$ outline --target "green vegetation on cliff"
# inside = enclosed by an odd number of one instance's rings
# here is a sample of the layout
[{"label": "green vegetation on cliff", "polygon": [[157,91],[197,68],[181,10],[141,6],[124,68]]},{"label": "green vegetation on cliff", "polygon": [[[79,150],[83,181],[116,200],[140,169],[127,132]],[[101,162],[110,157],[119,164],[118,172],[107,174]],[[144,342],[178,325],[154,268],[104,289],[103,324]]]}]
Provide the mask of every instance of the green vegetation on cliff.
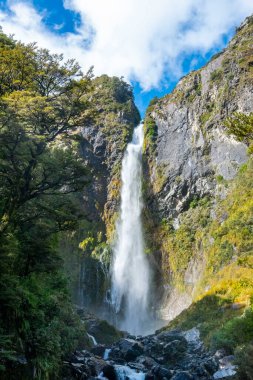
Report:
[{"label": "green vegetation on cliff", "polygon": [[157,129],[155,121],[153,117],[152,116],[152,112],[156,103],[157,103],[158,99],[158,98],[155,97],[150,103],[146,111],[146,113],[144,123],[144,144],[143,151],[146,152],[150,152],[148,153],[152,155],[152,154],[154,150],[155,142],[157,135]]},{"label": "green vegetation on cliff", "polygon": [[[251,156],[248,162],[242,166],[235,180],[226,183],[228,190],[226,198],[212,203],[200,201],[192,203],[192,207],[180,217],[180,227],[176,230],[167,228],[165,233],[163,228],[164,240],[163,247],[168,257],[168,266],[175,285],[182,289],[187,290],[186,271],[191,260],[203,262],[202,267],[202,273],[197,284],[195,284],[195,300],[192,305],[169,324],[169,328],[176,327],[187,329],[196,326],[200,329],[202,338],[209,347],[216,348],[225,348],[228,352],[235,353],[240,366],[239,379],[252,379],[252,369],[249,368],[253,337],[253,160]],[[229,133],[233,133],[238,139],[245,138],[244,128],[237,130],[239,121],[245,121],[244,127],[247,132],[249,147],[252,143],[252,131],[251,116],[237,115],[229,120]]]},{"label": "green vegetation on cliff", "polygon": [[[251,15],[241,26],[225,50],[214,57],[207,65],[183,78],[172,92],[155,102],[147,116],[147,125],[156,126],[160,136],[153,144],[147,133],[144,156],[146,168],[144,183],[146,202],[144,213],[148,250],[151,251],[162,269],[159,276],[163,285],[170,290],[166,292],[169,308],[175,305],[182,310],[184,300],[193,300],[192,305],[169,324],[168,329],[177,327],[185,329],[198,327],[205,344],[214,349],[224,348],[231,353],[235,353],[240,367],[238,377],[245,380],[253,379],[252,360],[253,325],[253,202],[253,169],[252,146],[253,139],[252,106],[253,67],[252,48],[253,19]],[[175,300],[175,294],[179,300]]]},{"label": "green vegetation on cliff", "polygon": [[249,147],[248,153],[251,154],[253,153],[253,113],[249,114],[251,115],[246,115],[242,113],[235,113],[233,116],[227,119],[226,124],[228,134],[234,135],[237,140],[242,141]]}]

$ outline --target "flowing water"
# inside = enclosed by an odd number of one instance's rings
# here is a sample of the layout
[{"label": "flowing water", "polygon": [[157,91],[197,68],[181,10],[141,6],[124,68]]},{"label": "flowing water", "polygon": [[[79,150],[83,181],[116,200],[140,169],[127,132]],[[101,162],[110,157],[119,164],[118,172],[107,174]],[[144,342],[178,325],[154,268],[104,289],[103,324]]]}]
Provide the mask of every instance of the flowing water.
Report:
[{"label": "flowing water", "polygon": [[141,372],[137,372],[136,370],[129,368],[131,367],[120,365],[116,365],[115,368],[117,374],[117,378],[120,380],[130,379],[131,380],[145,380],[145,373]]},{"label": "flowing water", "polygon": [[142,214],[142,157],[143,135],[143,125],[141,124],[135,128],[132,141],[128,145],[123,159],[121,175],[122,182],[120,216],[117,225],[117,237],[114,252],[112,267],[112,280],[111,297],[114,310],[118,316],[118,327],[133,334],[144,334],[147,332],[148,314],[148,300],[150,280],[150,274],[149,265],[144,250],[141,212]]},{"label": "flowing water", "polygon": [[93,336],[88,333],[87,334],[87,335],[92,341],[95,347],[97,344],[98,344],[94,336]]}]

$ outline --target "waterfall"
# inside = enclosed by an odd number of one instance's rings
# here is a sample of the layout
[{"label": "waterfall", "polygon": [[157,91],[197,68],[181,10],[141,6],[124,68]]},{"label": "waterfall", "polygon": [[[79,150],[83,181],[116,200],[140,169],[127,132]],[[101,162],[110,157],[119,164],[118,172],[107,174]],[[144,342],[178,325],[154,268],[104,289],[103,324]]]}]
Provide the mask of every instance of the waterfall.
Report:
[{"label": "waterfall", "polygon": [[118,327],[133,334],[143,334],[146,332],[148,317],[148,301],[150,278],[150,274],[149,265],[144,252],[141,212],[142,214],[142,157],[143,135],[143,126],[141,123],[134,131],[132,141],[128,145],[123,159],[121,175],[122,182],[120,214],[116,229],[117,236],[114,250],[112,268],[112,285],[111,292],[112,302],[115,312],[119,316]]},{"label": "waterfall", "polygon": [[97,342],[95,338],[95,337],[88,333],[87,334],[87,335],[92,341],[95,347],[96,346],[97,346],[98,343]]}]

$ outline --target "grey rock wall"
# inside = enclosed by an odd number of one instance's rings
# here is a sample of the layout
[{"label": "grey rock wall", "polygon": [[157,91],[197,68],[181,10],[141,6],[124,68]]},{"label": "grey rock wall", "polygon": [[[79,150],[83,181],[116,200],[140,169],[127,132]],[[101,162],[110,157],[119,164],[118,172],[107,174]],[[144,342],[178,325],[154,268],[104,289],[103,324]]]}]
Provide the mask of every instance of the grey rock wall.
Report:
[{"label": "grey rock wall", "polygon": [[226,133],[224,121],[235,112],[253,113],[253,94],[252,67],[248,60],[248,56],[252,43],[252,18],[249,18],[242,28],[230,43],[227,49],[211,61],[203,68],[190,74],[182,79],[172,93],[158,101],[150,115],[153,119],[157,128],[156,148],[151,157],[150,153],[147,153],[149,162],[149,174],[153,188],[156,189],[156,180],[163,184],[150,196],[150,203],[154,213],[158,212],[159,218],[176,218],[182,211],[186,210],[193,199],[208,196],[214,197],[218,192],[218,186],[217,179],[229,180],[234,178],[240,165],[247,161],[247,148],[245,144],[237,141]]}]

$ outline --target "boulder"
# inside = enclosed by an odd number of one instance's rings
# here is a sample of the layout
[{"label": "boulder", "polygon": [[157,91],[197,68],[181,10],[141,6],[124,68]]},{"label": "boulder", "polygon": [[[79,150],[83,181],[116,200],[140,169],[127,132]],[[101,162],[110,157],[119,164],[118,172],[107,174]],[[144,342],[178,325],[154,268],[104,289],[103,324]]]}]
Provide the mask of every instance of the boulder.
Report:
[{"label": "boulder", "polygon": [[146,373],[145,378],[145,380],[155,380],[155,377],[152,373],[148,372],[150,373]]},{"label": "boulder", "polygon": [[70,362],[73,363],[84,363],[85,358],[83,357],[85,356],[81,355],[73,354],[75,355],[71,355],[71,357],[69,359]]},{"label": "boulder", "polygon": [[189,372],[183,371],[181,372],[179,372],[172,376],[171,380],[194,380],[194,378]]},{"label": "boulder", "polygon": [[156,376],[155,377],[157,380],[170,379],[172,378],[172,371],[171,371],[166,368],[159,365],[158,365],[154,367],[153,367],[151,371],[152,374]]},{"label": "boulder", "polygon": [[119,342],[118,346],[122,354],[122,356],[127,362],[135,360],[138,356],[142,355],[144,351],[142,346],[141,343],[137,342],[136,340],[130,339],[121,339]]},{"label": "boulder", "polygon": [[180,340],[174,340],[166,344],[163,348],[163,355],[165,358],[165,359],[169,361],[173,360],[173,361],[181,359],[185,352],[187,348],[187,341],[184,339]]},{"label": "boulder", "polygon": [[145,372],[145,368],[146,369],[144,365],[137,362],[128,362],[128,366],[133,369],[134,369],[138,372]]},{"label": "boulder", "polygon": [[108,364],[102,359],[97,357],[91,357],[86,360],[86,363],[90,370],[91,374],[91,375],[95,376],[101,373],[102,369]]},{"label": "boulder", "polygon": [[94,371],[90,371],[90,369],[86,364],[78,363],[71,363],[70,365],[72,372],[75,378],[82,380],[90,379],[90,375],[91,376],[95,374]]},{"label": "boulder", "polygon": [[177,330],[171,330],[169,331],[165,331],[160,333],[156,336],[158,340],[169,343],[170,342],[174,340],[178,340],[185,339],[181,331]]},{"label": "boulder", "polygon": [[107,365],[103,367],[102,371],[101,371],[104,377],[105,377],[109,380],[117,380],[117,375],[115,369],[112,365],[107,364]]},{"label": "boulder", "polygon": [[106,350],[105,345],[99,344],[95,346],[90,349],[90,352],[95,355],[102,357],[104,356],[105,348]]},{"label": "boulder", "polygon": [[150,370],[150,369],[158,364],[153,358],[146,356],[141,356],[137,358],[138,363],[142,364],[146,369]]}]

